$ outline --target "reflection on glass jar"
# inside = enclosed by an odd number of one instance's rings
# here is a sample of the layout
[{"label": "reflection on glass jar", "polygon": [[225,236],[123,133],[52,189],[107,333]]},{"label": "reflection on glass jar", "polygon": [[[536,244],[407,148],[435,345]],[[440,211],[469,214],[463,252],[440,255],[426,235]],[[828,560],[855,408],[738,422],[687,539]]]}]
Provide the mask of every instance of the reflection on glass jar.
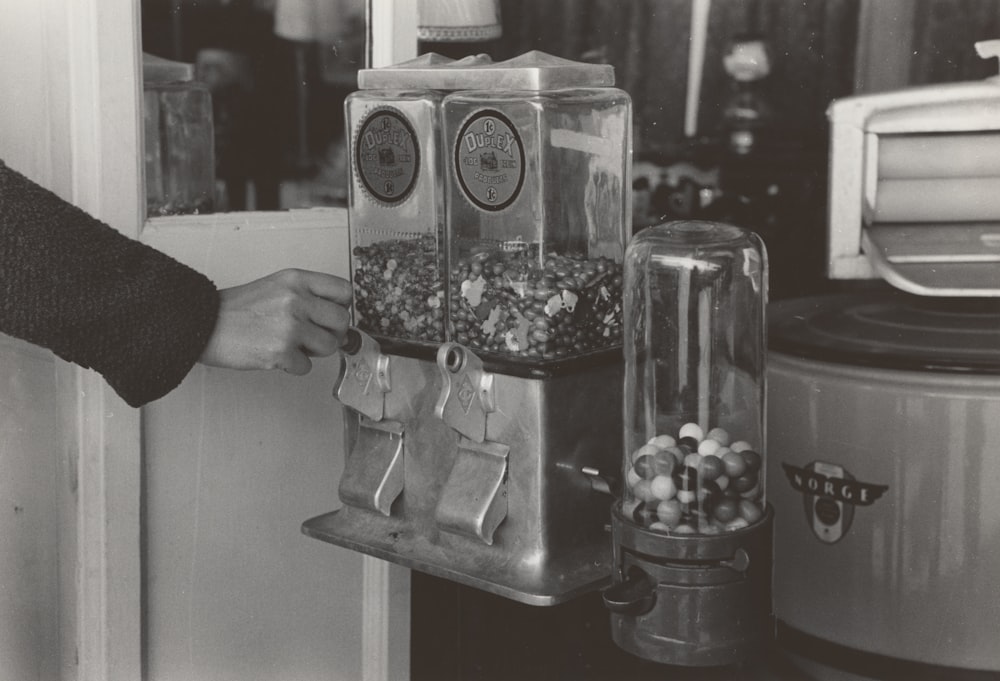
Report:
[{"label": "reflection on glass jar", "polygon": [[740,530],[759,522],[765,514],[764,453],[765,310],[767,294],[767,271],[765,247],[756,234],[731,226],[708,222],[672,222],[645,230],[636,236],[625,255],[625,326],[629,333],[624,345],[626,363],[624,484],[622,512],[640,526],[666,534],[717,534]]}]

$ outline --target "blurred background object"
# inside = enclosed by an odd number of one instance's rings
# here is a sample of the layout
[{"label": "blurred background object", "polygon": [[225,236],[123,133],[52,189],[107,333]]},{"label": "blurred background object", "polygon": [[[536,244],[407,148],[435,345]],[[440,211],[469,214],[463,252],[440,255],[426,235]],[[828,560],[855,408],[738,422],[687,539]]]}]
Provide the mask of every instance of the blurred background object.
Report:
[{"label": "blurred background object", "polygon": [[213,212],[215,203],[214,142],[215,125],[213,121],[212,95],[205,83],[195,78],[195,67],[191,64],[168,60],[147,54],[143,56],[143,73],[144,153],[148,215],[175,215]]},{"label": "blurred background object", "polygon": [[502,33],[500,8],[498,0],[418,0],[418,15],[419,23],[417,33],[418,39],[425,42],[479,42],[498,39]]}]

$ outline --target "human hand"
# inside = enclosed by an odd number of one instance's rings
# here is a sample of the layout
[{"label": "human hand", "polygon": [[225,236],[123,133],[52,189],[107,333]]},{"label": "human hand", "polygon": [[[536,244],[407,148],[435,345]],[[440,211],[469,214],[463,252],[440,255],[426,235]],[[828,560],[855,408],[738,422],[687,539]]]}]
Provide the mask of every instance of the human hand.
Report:
[{"label": "human hand", "polygon": [[237,369],[281,369],[292,374],[303,375],[309,372],[312,365],[311,358],[331,355],[338,350],[350,322],[351,284],[342,278],[322,273],[295,269],[286,269],[240,286],[220,290],[220,309],[215,328],[199,361],[210,366]]}]

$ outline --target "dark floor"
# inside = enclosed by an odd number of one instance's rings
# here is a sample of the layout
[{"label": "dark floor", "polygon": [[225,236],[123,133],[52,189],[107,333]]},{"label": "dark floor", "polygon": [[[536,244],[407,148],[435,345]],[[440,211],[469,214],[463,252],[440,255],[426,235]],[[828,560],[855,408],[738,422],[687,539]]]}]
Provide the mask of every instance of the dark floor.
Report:
[{"label": "dark floor", "polygon": [[542,607],[522,604],[475,589],[414,572],[412,576],[413,619],[411,655],[411,681],[806,681],[806,677],[793,669],[783,657],[762,649],[760,658],[739,667],[703,668],[677,667],[645,661],[618,648],[611,638],[610,619],[599,593],[592,593],[560,605]]},{"label": "dark floor", "polygon": [[816,639],[777,623],[774,641],[756,659],[737,667],[695,668],[665,665],[646,661],[621,650],[612,640],[610,618],[599,593],[588,594],[567,603],[548,607],[526,605],[482,591],[413,571],[412,576],[411,681],[1000,681],[1000,671],[982,671],[937,667],[852,650]]}]

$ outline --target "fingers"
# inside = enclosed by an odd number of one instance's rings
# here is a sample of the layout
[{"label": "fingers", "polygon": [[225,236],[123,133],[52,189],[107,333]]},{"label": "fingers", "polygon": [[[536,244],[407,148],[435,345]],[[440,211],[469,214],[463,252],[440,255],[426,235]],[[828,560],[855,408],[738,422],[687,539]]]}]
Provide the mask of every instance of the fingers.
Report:
[{"label": "fingers", "polygon": [[295,335],[296,347],[309,356],[316,357],[325,357],[333,354],[339,350],[341,346],[346,327],[342,330],[337,331],[309,322],[302,324]]},{"label": "fingers", "polygon": [[340,277],[323,273],[305,270],[289,270],[297,279],[298,283],[314,295],[341,305],[349,305],[352,299],[352,287],[350,282]]},{"label": "fingers", "polygon": [[286,353],[283,369],[286,373],[292,374],[298,376],[303,376],[309,373],[312,367],[312,363],[308,356],[301,351],[294,351]]},{"label": "fingers", "polygon": [[199,360],[206,365],[239,369],[281,369],[290,374],[303,375],[310,371],[312,364],[310,357],[326,357],[338,351],[350,323],[351,284],[342,278],[317,272],[287,269],[245,284],[220,291],[220,307],[216,326]]},{"label": "fingers", "polygon": [[313,297],[306,302],[304,311],[309,320],[313,323],[336,335],[339,348],[339,341],[343,336],[350,324],[351,319],[349,309],[341,304],[333,303],[324,298]]}]

